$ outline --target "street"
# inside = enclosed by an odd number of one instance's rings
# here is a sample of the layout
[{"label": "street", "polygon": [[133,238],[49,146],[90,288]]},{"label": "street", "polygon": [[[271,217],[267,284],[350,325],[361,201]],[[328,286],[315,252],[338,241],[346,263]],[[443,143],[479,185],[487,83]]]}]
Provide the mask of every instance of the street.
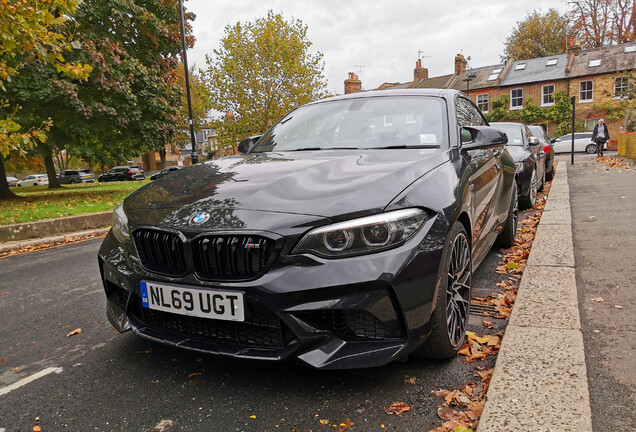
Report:
[{"label": "street", "polygon": [[[474,380],[475,366],[493,367],[495,356],[471,365],[459,357],[449,362],[432,361],[412,357],[407,363],[394,363],[380,368],[343,371],[318,371],[291,362],[269,363],[221,358],[170,348],[141,339],[131,333],[117,334],[105,318],[105,301],[96,258],[101,239],[0,259],[0,406],[0,431],[31,430],[37,417],[42,431],[131,430],[161,430],[161,420],[173,421],[172,430],[212,430],[217,431],[330,430],[348,419],[355,423],[353,430],[429,430],[441,425],[436,409],[444,400],[431,394],[432,390],[453,389]],[[502,277],[494,272],[500,258],[494,247],[473,277],[473,296],[483,297],[497,291],[496,284]],[[394,402],[405,402],[415,406],[401,416],[385,414],[383,407]],[[485,333],[480,312],[474,309],[469,330],[481,334]],[[492,319],[497,327],[487,332],[493,334],[504,329],[505,321]],[[416,377],[416,384],[405,384],[405,377]],[[81,333],[66,337],[80,327]]]}]

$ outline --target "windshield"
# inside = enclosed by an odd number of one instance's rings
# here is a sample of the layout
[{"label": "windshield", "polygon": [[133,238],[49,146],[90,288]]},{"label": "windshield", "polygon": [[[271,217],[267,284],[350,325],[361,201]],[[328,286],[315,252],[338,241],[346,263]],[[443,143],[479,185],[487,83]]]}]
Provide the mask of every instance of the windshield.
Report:
[{"label": "windshield", "polygon": [[491,126],[503,132],[507,135],[508,139],[507,145],[521,146],[523,145],[522,130],[521,126],[515,125],[500,124],[492,123]]},{"label": "windshield", "polygon": [[438,148],[447,143],[446,111],[442,99],[431,97],[381,97],[349,99],[303,106],[293,111],[276,124],[250,152],[319,150],[326,149],[370,149],[393,148]]}]

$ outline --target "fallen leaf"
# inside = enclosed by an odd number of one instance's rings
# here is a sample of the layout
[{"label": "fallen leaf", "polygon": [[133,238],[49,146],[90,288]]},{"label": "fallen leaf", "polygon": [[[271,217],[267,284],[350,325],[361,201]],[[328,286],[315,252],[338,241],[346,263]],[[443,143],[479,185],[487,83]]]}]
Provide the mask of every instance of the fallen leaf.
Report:
[{"label": "fallen leaf", "polygon": [[188,374],[188,377],[190,377],[202,375],[203,374],[199,372],[196,372]]},{"label": "fallen leaf", "polygon": [[500,343],[500,341],[499,337],[495,336],[486,336],[488,340],[487,345],[490,346],[498,346]]},{"label": "fallen leaf", "polygon": [[471,356],[470,346],[467,346],[458,351],[458,354],[461,355],[467,356]]},{"label": "fallen leaf", "polygon": [[70,332],[66,335],[67,338],[72,336],[75,335],[80,334],[82,330],[81,328],[78,328]]},{"label": "fallen leaf", "polygon": [[136,351],[136,354],[147,354],[151,353],[152,349],[153,348],[148,348],[150,349],[140,351]]},{"label": "fallen leaf", "polygon": [[410,410],[413,406],[413,405],[408,404],[401,402],[394,402],[393,404],[389,405],[385,405],[384,409],[386,413],[391,415],[393,414],[400,415],[405,412]]},{"label": "fallen leaf", "polygon": [[601,297],[596,297],[598,298],[592,298],[591,301],[598,302],[602,302],[605,300]]},{"label": "fallen leaf", "polygon": [[349,428],[355,424],[355,423],[348,418],[345,421],[345,422],[339,424],[339,426],[336,432],[346,432]]},{"label": "fallen leaf", "polygon": [[40,426],[37,425],[33,427],[33,432],[41,432],[41,430],[42,430]]},{"label": "fallen leaf", "polygon": [[6,292],[4,292],[0,293],[0,297],[2,295],[4,295],[11,293],[8,291]]},{"label": "fallen leaf", "polygon": [[474,333],[467,331],[466,334],[468,339],[471,340],[472,340],[482,345],[487,343],[488,342],[488,338],[486,337],[480,337]]},{"label": "fallen leaf", "polygon": [[619,305],[615,305],[614,308],[617,309],[623,309],[623,307]]},{"label": "fallen leaf", "polygon": [[519,268],[521,266],[517,263],[515,262],[511,262],[506,265],[506,267],[509,271],[510,270]]},{"label": "fallen leaf", "polygon": [[251,419],[255,419],[258,417],[255,415],[251,415],[250,417]]},{"label": "fallen leaf", "polygon": [[404,376],[404,383],[407,384],[413,385],[416,384],[416,377]]},{"label": "fallen leaf", "polygon": [[326,420],[323,419],[319,420],[320,424],[325,425],[327,425],[329,422],[329,420]]},{"label": "fallen leaf", "polygon": [[8,363],[8,360],[4,359],[5,358],[0,358],[0,363],[3,363],[4,364]]},{"label": "fallen leaf", "polygon": [[166,430],[174,425],[174,421],[167,419],[162,419],[157,425],[151,428],[151,432],[162,432]]},{"label": "fallen leaf", "polygon": [[492,321],[483,320],[482,323],[485,327],[489,329],[494,328],[494,323],[490,322]]}]

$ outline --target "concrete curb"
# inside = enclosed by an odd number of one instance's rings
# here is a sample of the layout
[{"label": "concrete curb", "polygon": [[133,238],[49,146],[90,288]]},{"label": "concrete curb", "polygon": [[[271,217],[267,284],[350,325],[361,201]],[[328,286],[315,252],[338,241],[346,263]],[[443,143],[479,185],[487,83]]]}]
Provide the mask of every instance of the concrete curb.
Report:
[{"label": "concrete curb", "polygon": [[0,253],[10,252],[16,250],[22,249],[26,247],[34,247],[46,244],[66,243],[70,238],[72,240],[91,235],[91,234],[100,235],[106,234],[110,228],[104,228],[94,229],[65,234],[63,235],[54,236],[43,238],[12,242],[0,243]]},{"label": "concrete curb", "polygon": [[558,167],[519,288],[518,294],[496,363],[483,413],[479,423],[478,432],[527,431],[560,431],[592,432],[592,424],[587,374],[580,320],[575,276],[571,217],[566,162],[562,161]]},{"label": "concrete curb", "polygon": [[64,234],[77,232],[83,230],[91,230],[111,225],[112,218],[112,211],[98,213],[73,216],[56,219],[51,219],[17,224],[5,225],[0,225],[0,244],[8,242],[16,242],[31,239],[41,239]]}]

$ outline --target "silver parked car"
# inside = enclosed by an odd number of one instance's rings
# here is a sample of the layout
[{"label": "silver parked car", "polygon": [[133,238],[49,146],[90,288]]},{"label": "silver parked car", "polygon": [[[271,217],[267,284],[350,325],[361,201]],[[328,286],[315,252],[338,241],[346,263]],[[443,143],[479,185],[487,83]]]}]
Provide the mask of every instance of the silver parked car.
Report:
[{"label": "silver parked car", "polygon": [[[592,140],[592,132],[576,132],[574,135],[574,152],[587,152],[588,154],[592,154],[596,152],[596,145]],[[572,139],[572,134],[566,134],[556,139],[554,143],[554,153],[566,153],[571,151]],[[607,142],[603,148],[607,149]]]},{"label": "silver parked car", "polygon": [[23,179],[17,182],[16,187],[30,186],[43,186],[49,184],[48,174],[33,174],[27,176]]}]

